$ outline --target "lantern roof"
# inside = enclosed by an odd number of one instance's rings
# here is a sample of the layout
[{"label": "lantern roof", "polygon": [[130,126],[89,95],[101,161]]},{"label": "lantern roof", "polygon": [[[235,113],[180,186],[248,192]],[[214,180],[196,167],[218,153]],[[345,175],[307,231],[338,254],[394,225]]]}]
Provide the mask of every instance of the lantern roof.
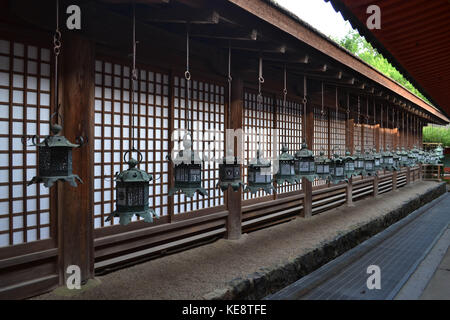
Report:
[{"label": "lantern roof", "polygon": [[374,148],[372,149],[372,153],[374,157],[374,158],[379,159],[381,158],[381,153],[376,152],[376,148]]},{"label": "lantern roof", "polygon": [[320,157],[316,157],[316,162],[321,163],[329,163],[332,161],[327,157],[325,156],[324,151],[320,151],[319,156]]},{"label": "lantern roof", "polygon": [[337,163],[342,163],[344,159],[337,153],[334,153],[333,156],[332,162]]},{"label": "lantern roof", "polygon": [[347,150],[345,154],[344,160],[346,161],[349,160],[356,160],[356,157],[351,155],[350,151]]},{"label": "lantern roof", "polygon": [[278,156],[278,160],[281,161],[292,161],[296,158],[295,157],[288,153],[288,149],[286,145],[283,145],[282,148],[282,153]]},{"label": "lantern roof", "polygon": [[200,164],[203,162],[202,161],[197,151],[192,150],[192,141],[189,139],[184,139],[183,143],[184,149],[179,151],[174,161],[175,164]]},{"label": "lantern roof", "polygon": [[370,151],[366,151],[364,156],[364,160],[374,160],[374,155],[370,153],[368,152]]},{"label": "lantern roof", "polygon": [[233,155],[233,153],[231,149],[227,149],[226,155],[222,158],[222,163],[225,164],[237,164],[241,162],[238,162],[238,157]]},{"label": "lantern roof", "polygon": [[46,137],[45,138],[42,142],[36,144],[36,146],[41,147],[60,147],[73,148],[78,147],[81,145],[72,143],[64,136],[59,135],[63,127],[57,124],[51,124],[50,128],[51,134]]},{"label": "lantern roof", "polygon": [[307,158],[312,157],[314,156],[312,151],[307,148],[307,146],[306,142],[303,142],[302,145],[301,150],[297,151],[295,155],[296,158]]},{"label": "lantern roof", "polygon": [[150,182],[152,179],[152,175],[151,175],[144,171],[139,169],[136,167],[139,163],[138,161],[132,158],[130,158],[128,162],[129,167],[128,169],[121,172],[116,176],[116,180],[118,180],[122,182]]},{"label": "lantern roof", "polygon": [[255,152],[257,153],[256,158],[252,159],[249,163],[249,167],[255,168],[264,167],[270,167],[271,165],[270,161],[267,160],[261,157],[261,153],[259,149]]}]

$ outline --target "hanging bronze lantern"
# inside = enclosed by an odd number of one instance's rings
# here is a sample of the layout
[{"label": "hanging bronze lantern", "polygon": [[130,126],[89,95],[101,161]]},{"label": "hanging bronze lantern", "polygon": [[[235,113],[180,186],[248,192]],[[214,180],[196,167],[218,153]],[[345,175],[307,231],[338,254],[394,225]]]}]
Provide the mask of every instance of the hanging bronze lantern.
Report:
[{"label": "hanging bronze lantern", "polygon": [[278,185],[280,185],[286,182],[292,184],[299,182],[295,171],[295,157],[288,153],[288,149],[286,145],[283,145],[281,154],[278,157],[278,171],[275,176],[275,179]]},{"label": "hanging bronze lantern", "polygon": [[419,163],[421,164],[425,163],[424,162],[425,155],[423,150],[421,149],[419,149],[418,160]]},{"label": "hanging bronze lantern", "polygon": [[[43,183],[45,187],[50,188],[57,181],[67,181],[71,186],[76,187],[77,185],[76,180],[82,183],[82,181],[80,177],[72,172],[72,148],[80,147],[83,142],[81,138],[81,144],[74,144],[69,141],[63,136],[59,135],[62,129],[62,126],[55,124],[51,124],[50,128],[52,135],[48,135],[42,142],[36,143],[37,136],[33,136],[33,145],[38,147],[38,157],[39,161],[38,168],[38,175],[32,178],[28,185],[35,183]],[[55,113],[52,117],[56,115]]]},{"label": "hanging bronze lantern", "polygon": [[316,158],[315,163],[316,171],[316,175],[319,179],[328,180],[330,177],[330,172],[331,160],[327,158],[324,154],[324,151],[320,151],[319,155],[320,156]]},{"label": "hanging bronze lantern", "polygon": [[383,168],[390,171],[393,171],[394,169],[395,164],[394,163],[394,155],[390,152],[389,147],[388,145],[386,148],[386,151],[382,153],[383,164]]},{"label": "hanging bronze lantern", "polygon": [[226,191],[230,185],[234,192],[235,191],[244,186],[241,177],[241,172],[240,163],[237,157],[233,156],[231,150],[227,151],[228,156],[223,157],[222,161],[219,165],[219,181],[217,185],[222,191]]},{"label": "hanging bronze lantern", "polygon": [[366,176],[367,174],[365,171],[365,159],[363,154],[361,154],[360,149],[356,149],[355,156],[356,160],[355,161],[355,174],[357,175],[361,175]]},{"label": "hanging bronze lantern", "polygon": [[355,165],[356,157],[351,156],[351,153],[347,150],[344,158],[343,159],[345,166],[345,172],[344,174],[347,179],[351,178],[353,176],[357,175],[355,169]]},{"label": "hanging bronze lantern", "polygon": [[376,152],[376,148],[373,148],[372,150],[372,154],[374,158],[374,170],[377,171],[381,170],[383,169],[381,163],[381,158],[382,158],[380,153]]},{"label": "hanging bronze lantern", "polygon": [[124,155],[124,162],[126,162],[126,155],[132,152],[137,152],[139,160],[135,160],[131,155],[127,163],[130,168],[115,175],[116,187],[116,210],[109,215],[106,221],[110,221],[115,217],[120,217],[120,225],[128,225],[131,221],[133,215],[143,218],[144,222],[153,223],[153,217],[160,218],[153,209],[149,208],[149,184],[153,178],[151,174],[137,168],[137,167],[142,161],[142,155],[139,150],[133,149],[135,150],[127,151]]},{"label": "hanging bronze lantern", "polygon": [[196,192],[203,196],[207,196],[207,191],[202,186],[202,168],[201,164],[202,162],[197,152],[192,150],[192,140],[185,138],[183,142],[184,150],[180,150],[174,162],[174,172],[175,180],[174,187],[169,190],[169,197],[179,191],[186,195],[189,198],[193,197]]},{"label": "hanging bronze lantern", "polygon": [[377,172],[375,170],[375,159],[373,155],[368,151],[366,151],[364,158],[364,171],[365,171],[367,175],[372,176],[376,175]]},{"label": "hanging bronze lantern", "polygon": [[[297,151],[295,155],[295,172],[298,179],[306,178],[308,181],[312,182],[318,177],[316,174],[316,167],[313,152],[307,148],[305,140],[302,144],[301,150]],[[329,166],[328,168],[328,174],[329,172]]]},{"label": "hanging bronze lantern", "polygon": [[340,157],[338,153],[334,153],[333,158],[331,161],[329,182],[333,183],[331,184],[336,184],[345,181],[347,181],[345,174],[345,163],[342,157]]},{"label": "hanging bronze lantern", "polygon": [[409,163],[408,157],[408,153],[405,148],[406,147],[402,147],[400,153],[399,152],[400,160],[400,166],[403,167],[407,167]]},{"label": "hanging bronze lantern", "polygon": [[252,195],[261,190],[262,190],[269,194],[274,190],[272,182],[272,175],[267,173],[271,167],[270,161],[268,161],[261,157],[259,148],[256,153],[256,158],[251,161],[248,166],[248,183],[244,191],[250,191]]},{"label": "hanging bronze lantern", "polygon": [[384,150],[383,147],[380,147],[379,156],[380,154],[380,165],[381,169],[385,169],[384,159],[383,154],[384,154]]}]

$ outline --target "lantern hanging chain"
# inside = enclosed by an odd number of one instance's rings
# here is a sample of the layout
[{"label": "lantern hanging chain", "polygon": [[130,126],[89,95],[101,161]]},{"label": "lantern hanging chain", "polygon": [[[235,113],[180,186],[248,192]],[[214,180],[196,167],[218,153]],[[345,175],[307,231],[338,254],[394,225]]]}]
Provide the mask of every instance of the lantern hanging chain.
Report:
[{"label": "lantern hanging chain", "polygon": [[303,94],[304,92],[303,99],[303,107],[304,115],[303,120],[304,132],[305,136],[303,140],[306,142],[306,138],[305,140],[306,134],[306,116],[307,98],[307,80],[305,75],[304,74],[303,85]]},{"label": "lantern hanging chain", "polygon": [[[263,63],[262,58],[260,55],[259,62],[259,67],[258,86],[257,106],[259,116],[261,116],[262,106],[263,99],[261,89],[264,82],[263,73]],[[258,148],[259,150],[260,142],[260,137],[261,133],[259,131],[258,134]],[[259,117],[260,119],[262,118],[260,117]]]},{"label": "lantern hanging chain", "polygon": [[[376,109],[375,100],[373,100],[373,104],[374,116],[372,124],[373,122],[373,130],[372,128],[373,136],[373,145],[374,149],[376,147],[375,138],[375,132],[376,116]],[[380,122],[382,122],[381,120]]]},{"label": "lantern hanging chain", "polygon": [[[359,128],[360,126],[360,97],[358,94],[358,99],[357,103],[358,105],[358,109],[357,122]],[[361,129],[360,132],[360,140],[359,138],[360,142],[361,152],[363,152],[362,147],[362,140]]]},{"label": "lantern hanging chain", "polygon": [[186,69],[185,73],[186,87],[187,91],[186,93],[187,99],[187,103],[186,108],[187,106],[186,119],[186,127],[190,135],[191,141],[191,145],[193,141],[193,135],[192,128],[193,130],[192,119],[193,117],[191,113],[192,112],[190,104],[190,93],[191,95],[190,88],[191,75],[190,71],[189,58],[190,51],[189,42],[190,38],[189,33],[189,22],[186,26]]},{"label": "lantern hanging chain", "polygon": [[[335,126],[336,133],[335,133],[337,137],[338,121],[338,89],[336,85],[335,90],[335,105],[336,109],[335,120],[336,121]],[[336,140],[336,147],[338,147],[337,142]]]},{"label": "lantern hanging chain", "polygon": [[133,151],[137,150],[135,146],[135,139],[134,135],[135,125],[135,87],[137,79],[136,58],[136,47],[137,41],[136,41],[135,18],[135,4],[133,1],[133,31],[132,29],[133,37],[133,47],[132,62],[131,83],[132,87],[131,94],[131,119],[132,123],[131,128],[131,139],[130,150]]},{"label": "lantern hanging chain", "polygon": [[[55,86],[54,103],[55,113],[58,114],[59,110],[59,104],[58,102],[59,98],[58,93],[59,89],[58,80],[58,57],[60,53],[62,44],[61,39],[61,33],[59,29],[59,0],[56,0],[56,28],[55,33],[53,38],[54,50],[55,59],[54,66],[54,80]],[[51,127],[51,120],[52,116],[50,113],[49,118],[50,116],[49,121]],[[58,116],[56,121],[58,122]]]},{"label": "lantern hanging chain", "polygon": [[[349,122],[350,113],[349,98],[349,94],[347,91],[347,108],[346,112],[347,132],[346,137],[347,135],[347,145],[349,145],[350,137],[349,138],[350,133]],[[352,151],[353,153],[353,150]]]},{"label": "lantern hanging chain", "polygon": [[[324,103],[324,85],[322,81],[321,84],[321,122],[322,124],[325,120]],[[322,145],[322,149],[323,151],[323,147]],[[329,154],[328,156],[330,156]]]},{"label": "lantern hanging chain", "polygon": [[[368,133],[369,131],[369,127],[368,129],[369,123],[369,109],[368,98],[366,98],[366,127]],[[366,150],[368,149],[367,146],[368,141],[367,134],[365,135],[365,140],[366,144],[365,148]],[[370,151],[370,148],[369,149]]]},{"label": "lantern hanging chain", "polygon": [[231,47],[229,44],[228,53],[228,72],[227,76],[228,86],[228,125],[231,129],[231,93],[232,85],[231,66]]},{"label": "lantern hanging chain", "polygon": [[[286,64],[284,64],[284,80],[283,97],[283,102],[282,109],[283,113],[286,113],[286,108],[287,90],[287,75]],[[283,141],[283,145],[284,143],[286,141]]]}]

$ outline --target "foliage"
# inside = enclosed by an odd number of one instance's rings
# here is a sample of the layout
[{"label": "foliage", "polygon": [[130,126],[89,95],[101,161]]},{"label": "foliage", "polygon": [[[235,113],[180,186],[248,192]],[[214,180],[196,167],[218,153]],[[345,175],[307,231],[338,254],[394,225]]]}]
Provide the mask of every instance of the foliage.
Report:
[{"label": "foliage", "polygon": [[429,101],[408,81],[404,77],[400,72],[389,63],[387,59],[382,56],[373,46],[362,37],[359,34],[356,30],[351,30],[348,34],[341,39],[333,39],[333,40],[370,65],[390,78],[396,81],[413,93],[429,103]]},{"label": "foliage", "polygon": [[450,127],[449,127],[428,126],[423,128],[423,142],[441,143],[444,147],[450,147]]}]

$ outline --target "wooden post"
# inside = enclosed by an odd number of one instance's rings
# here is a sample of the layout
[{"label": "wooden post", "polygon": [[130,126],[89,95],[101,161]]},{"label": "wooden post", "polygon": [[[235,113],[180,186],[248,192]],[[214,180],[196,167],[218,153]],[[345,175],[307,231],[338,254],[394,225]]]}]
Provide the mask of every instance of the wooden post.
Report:
[{"label": "wooden post", "polygon": [[397,171],[393,171],[392,180],[392,191],[397,191],[397,178],[398,174]]},{"label": "wooden post", "polygon": [[375,198],[378,194],[378,187],[379,179],[377,175],[375,175],[373,181],[373,195]]},{"label": "wooden post", "polygon": [[[314,112],[312,104],[307,102],[306,107],[306,118],[304,122],[304,132],[305,140],[310,150],[313,150],[314,132]],[[302,187],[304,192],[303,207],[303,217],[307,218],[312,216],[312,182],[311,182],[305,178],[302,178]]]},{"label": "wooden post", "polygon": [[73,32],[67,32],[64,36],[64,43],[61,56],[61,71],[60,75],[61,91],[61,109],[64,121],[63,125],[64,135],[73,143],[79,135],[85,139],[85,144],[78,148],[73,150],[73,172],[79,175],[84,183],[75,188],[66,183],[58,183],[58,237],[60,277],[61,284],[65,283],[68,276],[66,270],[69,265],[75,265],[79,267],[81,272],[81,282],[84,283],[94,276],[93,218],[94,174],[94,94],[95,46],[94,42]]},{"label": "wooden post", "polygon": [[411,178],[411,172],[410,167],[405,168],[407,169],[406,174],[406,185],[410,184]]},{"label": "wooden post", "polygon": [[[230,188],[226,191],[226,201],[228,210],[227,229],[227,239],[236,240],[240,238],[242,234],[242,190],[234,191]],[[243,79],[237,75],[233,74],[231,94],[231,106],[230,110],[231,114],[229,118],[231,123],[228,124],[228,128],[235,129],[242,129],[243,117],[243,107],[244,85]],[[238,142],[234,146],[235,155],[241,156],[239,154],[242,150],[238,150],[238,147],[242,146],[243,141]],[[243,171],[241,164],[241,176]],[[231,138],[234,139],[234,134]]]}]

